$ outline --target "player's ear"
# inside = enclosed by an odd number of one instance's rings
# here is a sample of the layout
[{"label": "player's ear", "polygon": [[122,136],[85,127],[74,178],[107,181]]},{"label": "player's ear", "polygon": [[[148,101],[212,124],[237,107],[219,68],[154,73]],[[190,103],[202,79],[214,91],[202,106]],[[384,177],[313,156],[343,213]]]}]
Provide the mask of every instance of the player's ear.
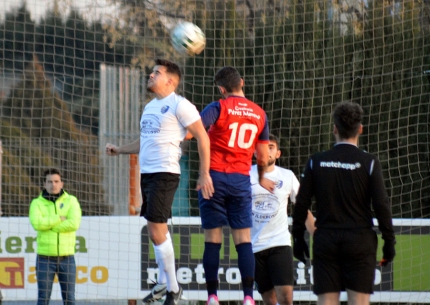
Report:
[{"label": "player's ear", "polygon": [[361,135],[363,132],[363,126],[361,123],[358,130],[358,135]]},{"label": "player's ear", "polygon": [[168,84],[174,86],[176,88],[178,86],[179,82],[179,77],[178,77],[175,75],[170,75],[168,79]]},{"label": "player's ear", "polygon": [[278,159],[281,155],[281,150],[278,149],[276,155],[276,159]]},{"label": "player's ear", "polygon": [[243,87],[244,87],[244,81],[242,77],[241,79],[240,86]]},{"label": "player's ear", "polygon": [[333,133],[334,135],[338,134],[338,130],[336,126],[337,125],[333,125]]},{"label": "player's ear", "polygon": [[224,87],[217,85],[219,86],[217,86],[221,95],[224,96],[225,92],[226,94],[226,89]]}]

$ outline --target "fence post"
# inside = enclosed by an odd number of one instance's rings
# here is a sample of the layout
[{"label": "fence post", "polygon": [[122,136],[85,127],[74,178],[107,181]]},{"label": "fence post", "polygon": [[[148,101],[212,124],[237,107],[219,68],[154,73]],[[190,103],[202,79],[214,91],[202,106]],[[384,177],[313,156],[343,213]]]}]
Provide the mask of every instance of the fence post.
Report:
[{"label": "fence post", "polygon": [[[2,156],[3,152],[2,147],[2,142],[0,139],[0,218],[2,215]],[[2,299],[1,296],[1,289],[0,292],[0,300]]]},{"label": "fence post", "polygon": [[[2,147],[2,143],[0,139],[0,218],[2,215],[1,203],[2,201],[2,188],[1,190],[2,184],[2,156],[3,152]],[[2,304],[3,296],[1,289],[0,290],[0,304]]]}]

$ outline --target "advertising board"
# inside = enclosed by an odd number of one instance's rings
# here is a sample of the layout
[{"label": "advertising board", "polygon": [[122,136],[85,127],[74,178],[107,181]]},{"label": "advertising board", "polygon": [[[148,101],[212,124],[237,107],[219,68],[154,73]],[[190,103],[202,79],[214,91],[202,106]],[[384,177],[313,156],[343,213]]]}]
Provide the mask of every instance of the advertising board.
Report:
[{"label": "advertising board", "polygon": [[[104,299],[141,299],[148,293],[149,284],[157,279],[158,270],[153,249],[148,237],[145,218],[123,216],[125,217],[83,217],[81,226],[77,232],[76,255],[77,273],[76,298],[81,300]],[[394,219],[397,243],[397,255],[393,263],[384,268],[375,266],[374,293],[370,300],[376,302],[399,302],[430,303],[430,220],[416,219]],[[35,268],[37,246],[36,234],[26,217],[1,218],[0,227],[0,286],[5,300],[35,300],[37,295],[37,282]],[[199,217],[174,217],[169,227],[174,244],[177,267],[177,278],[184,291],[185,298],[191,300],[206,300],[207,296],[202,261],[204,246],[204,237]],[[220,287],[219,296],[221,300],[241,300],[243,297],[240,283],[241,279],[237,264],[237,254],[228,229],[224,228],[224,241],[220,256],[220,267],[219,271]],[[312,266],[310,261],[305,266],[302,262],[294,261],[296,284],[294,288],[294,300],[317,300],[312,291]],[[55,283],[52,299],[61,299],[59,285]],[[381,252],[382,242],[379,242],[378,258],[382,256]],[[259,293],[255,291],[255,300],[261,300]],[[341,298],[346,300],[346,295],[342,294]]]}]

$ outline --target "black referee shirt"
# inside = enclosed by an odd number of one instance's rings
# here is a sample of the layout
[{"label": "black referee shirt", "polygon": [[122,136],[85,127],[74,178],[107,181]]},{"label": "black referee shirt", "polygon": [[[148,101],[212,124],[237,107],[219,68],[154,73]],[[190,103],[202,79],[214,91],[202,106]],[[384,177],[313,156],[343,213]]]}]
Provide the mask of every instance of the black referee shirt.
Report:
[{"label": "black referee shirt", "polygon": [[372,205],[383,239],[390,241],[394,239],[390,201],[385,188],[382,173],[381,165],[377,157],[361,150],[354,145],[347,143],[337,143],[333,149],[315,154],[308,161],[301,177],[299,192],[296,199],[293,218],[293,235],[304,231],[307,212],[312,203],[312,197],[315,196],[316,206],[316,228],[348,229],[369,228],[373,227],[373,217],[371,206]]}]

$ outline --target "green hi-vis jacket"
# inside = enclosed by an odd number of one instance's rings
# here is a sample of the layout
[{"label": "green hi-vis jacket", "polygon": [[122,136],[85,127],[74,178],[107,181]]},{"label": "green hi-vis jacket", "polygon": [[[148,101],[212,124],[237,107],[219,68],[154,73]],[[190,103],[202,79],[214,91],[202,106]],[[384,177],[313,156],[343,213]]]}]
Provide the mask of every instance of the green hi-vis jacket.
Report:
[{"label": "green hi-vis jacket", "polygon": [[[38,197],[32,200],[29,212],[30,223],[37,232],[37,253],[41,255],[52,256],[66,256],[75,254],[76,232],[80,225],[82,214],[79,202],[75,196],[70,195],[63,190],[58,198],[54,202],[48,199],[49,195],[44,189]],[[61,216],[67,218],[61,221]]]}]

